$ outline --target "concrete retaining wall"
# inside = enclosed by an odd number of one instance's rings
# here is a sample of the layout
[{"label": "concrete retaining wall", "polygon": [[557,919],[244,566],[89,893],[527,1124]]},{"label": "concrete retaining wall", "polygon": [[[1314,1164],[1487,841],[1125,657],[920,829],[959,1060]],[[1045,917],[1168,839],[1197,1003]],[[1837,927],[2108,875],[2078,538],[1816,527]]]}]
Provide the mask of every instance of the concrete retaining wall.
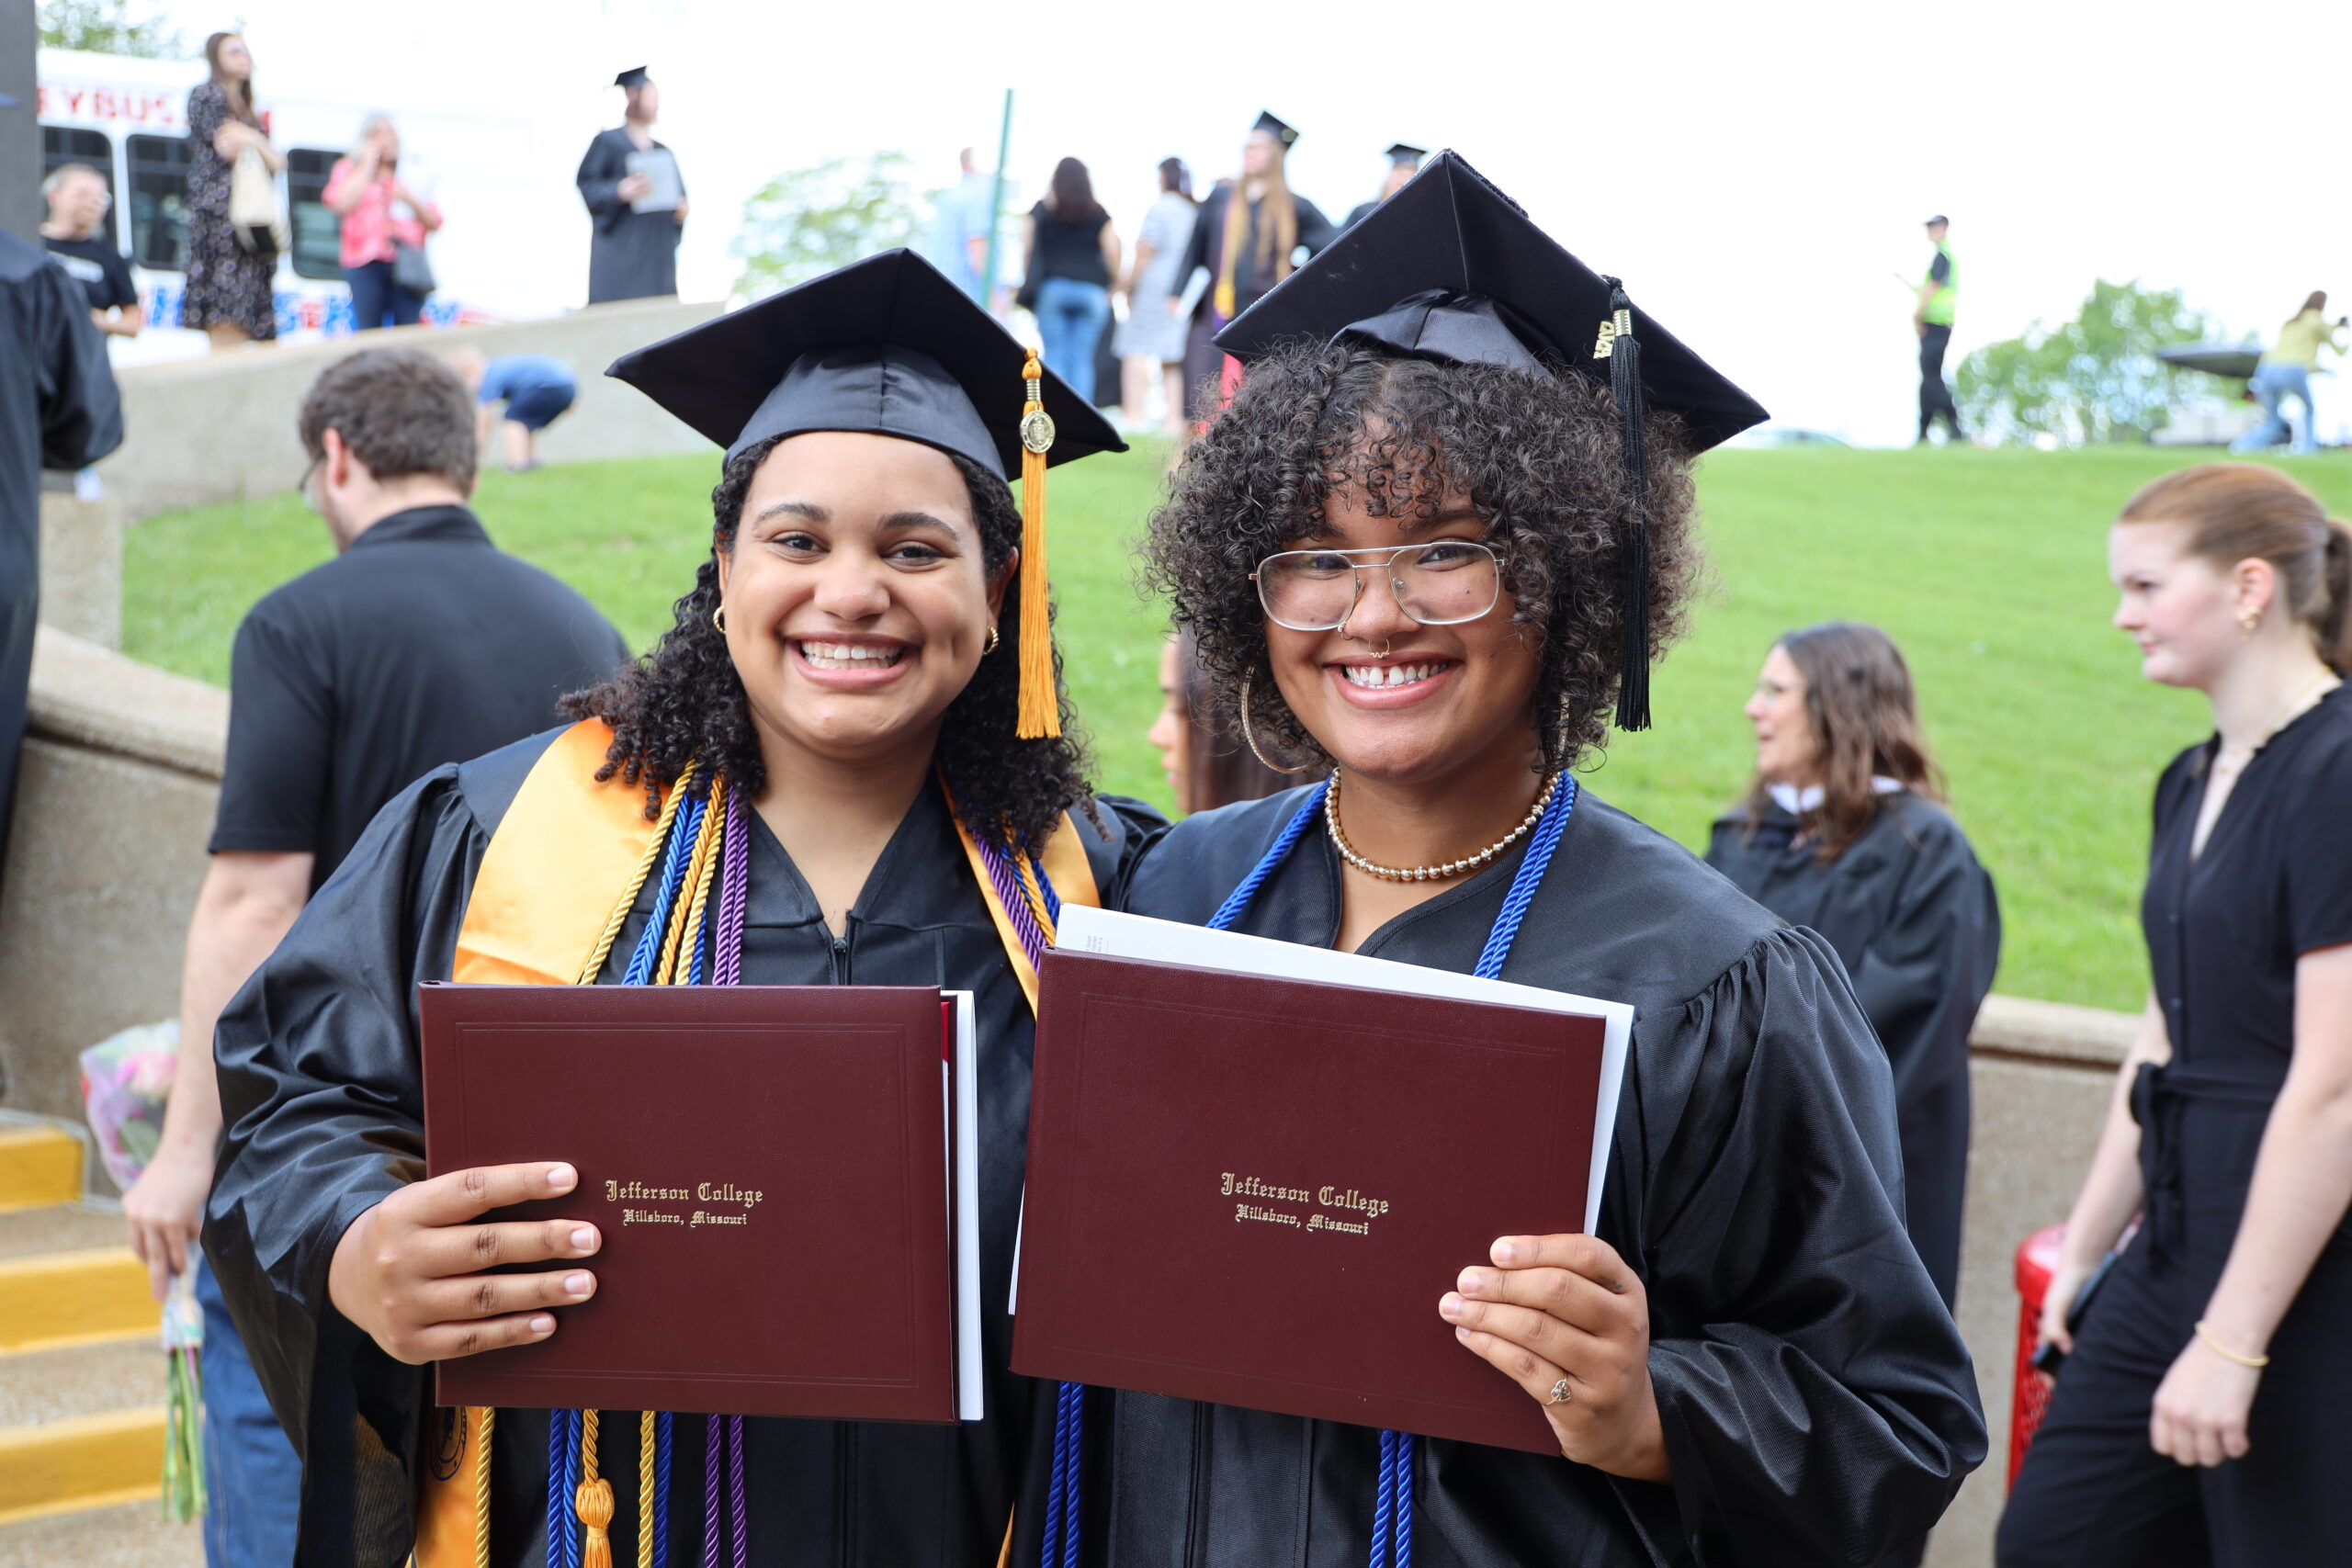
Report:
[{"label": "concrete retaining wall", "polygon": [[133,523],[159,512],[287,491],[296,485],[307,462],[294,431],[302,397],[322,369],[362,347],[414,346],[444,352],[468,346],[488,357],[524,353],[547,355],[570,364],[579,382],[579,401],[540,436],[539,456],[548,462],[706,452],[711,446],[633,389],[604,377],[605,368],[620,354],[701,323],[720,312],[720,305],[663,299],[595,306],[543,321],[454,329],[401,328],[327,343],[254,346],[190,360],[131,367],[120,372],[127,434],[123,448],[98,467],[107,490]]},{"label": "concrete retaining wall", "polygon": [[[36,654],[32,724],[8,864],[0,890],[0,1106],[76,1116],[74,1053],[119,1028],[173,1013],[185,927],[203,870],[225,736],[226,694],[125,660],[89,642],[44,627]],[[1965,1487],[1933,1542],[1930,1568],[1985,1568],[2003,1494],[2018,1307],[2011,1275],[2014,1248],[2031,1231],[2064,1216],[2096,1141],[2115,1073],[2137,1021],[2130,1016],[1996,996],[1989,999],[1973,1032],[1974,1126],[1958,1318],[1973,1357],[1994,1445],[1991,1458]]]}]

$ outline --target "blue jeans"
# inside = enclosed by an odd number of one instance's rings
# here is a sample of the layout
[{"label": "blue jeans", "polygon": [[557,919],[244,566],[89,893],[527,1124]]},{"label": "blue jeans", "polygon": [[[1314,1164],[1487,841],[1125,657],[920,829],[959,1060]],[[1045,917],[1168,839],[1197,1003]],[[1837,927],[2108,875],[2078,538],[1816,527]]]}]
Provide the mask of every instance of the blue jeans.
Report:
[{"label": "blue jeans", "polygon": [[1067,277],[1046,277],[1040,282],[1035,312],[1040,332],[1045,364],[1070,386],[1087,406],[1094,403],[1096,350],[1112,316],[1109,292],[1102,286]]},{"label": "blue jeans", "polygon": [[198,1262],[197,1294],[204,1314],[204,1340],[200,1361],[204,1411],[203,1443],[209,1508],[204,1527],[208,1568],[290,1568],[295,1557],[302,1474],[301,1464],[271,1409],[225,1305],[208,1261]]},{"label": "blue jeans", "polygon": [[2294,452],[2305,456],[2317,452],[2314,412],[2307,369],[2300,365],[2267,363],[2259,366],[2249,383],[2249,389],[2265,410],[2265,420],[2231,445],[2233,453],[2261,452],[2290,434],[2290,424],[2280,410],[2286,398],[2291,395],[2301,402],[2302,419],[2295,429]]},{"label": "blue jeans", "polygon": [[356,331],[367,331],[388,326],[417,325],[426,298],[423,295],[398,286],[393,279],[393,263],[380,260],[356,267],[345,267],[343,272],[351,291]]}]

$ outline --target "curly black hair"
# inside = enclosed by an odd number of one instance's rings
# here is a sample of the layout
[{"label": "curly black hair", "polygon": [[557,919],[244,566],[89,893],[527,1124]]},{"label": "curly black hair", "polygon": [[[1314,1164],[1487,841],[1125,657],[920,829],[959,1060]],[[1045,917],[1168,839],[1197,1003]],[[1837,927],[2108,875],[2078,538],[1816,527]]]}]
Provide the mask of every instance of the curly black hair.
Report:
[{"label": "curly black hair", "polygon": [[[689,761],[700,757],[704,767],[688,792],[699,797],[717,775],[756,795],[765,784],[764,766],[742,684],[712,615],[718,604],[718,555],[732,548],[754,472],[777,442],[755,444],[727,463],[713,494],[713,553],[699,566],[693,589],[674,604],[674,622],[650,654],[596,687],[565,697],[561,709],[571,718],[602,718],[613,726],[616,735],[597,776],[645,786],[647,818],[658,817],[659,789],[673,784]],[[1056,739],[1016,739],[1020,599],[1017,581],[1009,586],[1000,621],[1001,646],[948,706],[937,758],[953,791],[958,816],[976,837],[1006,851],[1042,844],[1064,810],[1092,807],[1087,759],[1062,682],[1058,649],[1055,656],[1056,684],[1064,733]],[[969,490],[987,573],[999,572],[1020,543],[1022,518],[1007,482],[960,455],[948,453]]]},{"label": "curly black hair", "polygon": [[[1292,757],[1330,761],[1282,699],[1272,675],[1261,608],[1250,576],[1263,558],[1288,547],[1319,525],[1326,496],[1342,486],[1359,489],[1374,516],[1433,515],[1450,489],[1468,495],[1501,559],[1517,621],[1542,649],[1535,698],[1543,772],[1576,766],[1603,744],[1621,670],[1621,542],[1634,508],[1617,408],[1606,386],[1563,366],[1553,380],[1499,366],[1400,358],[1364,343],[1290,344],[1251,365],[1239,393],[1190,450],[1148,526],[1143,580],[1170,599],[1176,625],[1193,633],[1200,660],[1229,715],[1247,677],[1258,735]],[[1679,419],[1645,410],[1651,647],[1678,636],[1701,563],[1686,436]]]}]

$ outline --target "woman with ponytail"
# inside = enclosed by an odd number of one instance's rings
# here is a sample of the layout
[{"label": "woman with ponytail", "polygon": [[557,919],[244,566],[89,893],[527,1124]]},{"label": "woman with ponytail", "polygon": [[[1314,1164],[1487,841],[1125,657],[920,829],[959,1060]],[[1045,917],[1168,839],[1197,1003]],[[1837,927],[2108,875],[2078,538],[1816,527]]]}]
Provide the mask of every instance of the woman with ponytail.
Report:
[{"label": "woman with ponytail", "polygon": [[[1011,1267],[1024,1162],[1035,963],[1062,902],[1093,902],[1157,821],[1138,806],[1094,800],[1065,717],[1042,578],[1045,465],[1120,446],[1110,427],[926,262],[891,251],[626,356],[612,370],[725,448],[707,555],[653,653],[614,681],[567,700],[571,727],[427,775],[390,805],[221,1021],[217,1048],[229,1132],[206,1242],[274,1404],[306,1466],[300,1561],[454,1567],[879,1562],[987,1568],[1003,1552],[1028,1451],[1031,1389],[1009,1373]],[[987,1418],[947,1427],[605,1411],[434,1409],[424,1364],[562,1335],[568,1311],[595,1296],[601,1235],[584,1222],[481,1223],[489,1210],[571,1191],[578,1172],[563,1164],[513,1165],[424,1179],[414,986],[449,978],[483,983],[916,985],[973,993],[982,1088],[981,1260]],[[825,1279],[808,1290],[858,1292],[861,1280]]]},{"label": "woman with ponytail", "polygon": [[[2132,496],[2109,534],[2110,573],[2121,596],[2114,624],[2135,640],[2145,678],[2204,694],[2216,734],[2177,757],[2158,781],[2143,920],[2154,986],[2044,1302],[2041,1335],[2066,1356],[2000,1529],[2001,1568],[2188,1565],[2239,1568],[2326,1560],[2352,1537],[2344,1416],[2352,1390],[2352,532],[2278,469],[2217,462],[2165,476]],[[2084,1288],[2119,1242],[2122,1251],[2095,1292]]]}]

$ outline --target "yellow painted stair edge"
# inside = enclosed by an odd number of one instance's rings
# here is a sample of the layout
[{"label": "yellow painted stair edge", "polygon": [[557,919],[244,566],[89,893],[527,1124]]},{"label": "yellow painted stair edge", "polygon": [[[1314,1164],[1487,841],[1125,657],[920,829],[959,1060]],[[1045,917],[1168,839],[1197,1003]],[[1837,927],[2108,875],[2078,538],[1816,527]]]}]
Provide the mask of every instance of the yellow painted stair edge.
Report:
[{"label": "yellow painted stair edge", "polygon": [[58,1348],[159,1333],[161,1309],[152,1297],[147,1272],[128,1247],[39,1255],[0,1261],[0,1354]]},{"label": "yellow painted stair edge", "polygon": [[159,1495],[165,1425],[165,1408],[159,1404],[0,1429],[0,1525],[61,1513],[99,1507]]},{"label": "yellow painted stair edge", "polygon": [[74,1137],[51,1125],[24,1127],[0,1127],[0,1213],[76,1201],[80,1195],[83,1162],[82,1145]]}]

